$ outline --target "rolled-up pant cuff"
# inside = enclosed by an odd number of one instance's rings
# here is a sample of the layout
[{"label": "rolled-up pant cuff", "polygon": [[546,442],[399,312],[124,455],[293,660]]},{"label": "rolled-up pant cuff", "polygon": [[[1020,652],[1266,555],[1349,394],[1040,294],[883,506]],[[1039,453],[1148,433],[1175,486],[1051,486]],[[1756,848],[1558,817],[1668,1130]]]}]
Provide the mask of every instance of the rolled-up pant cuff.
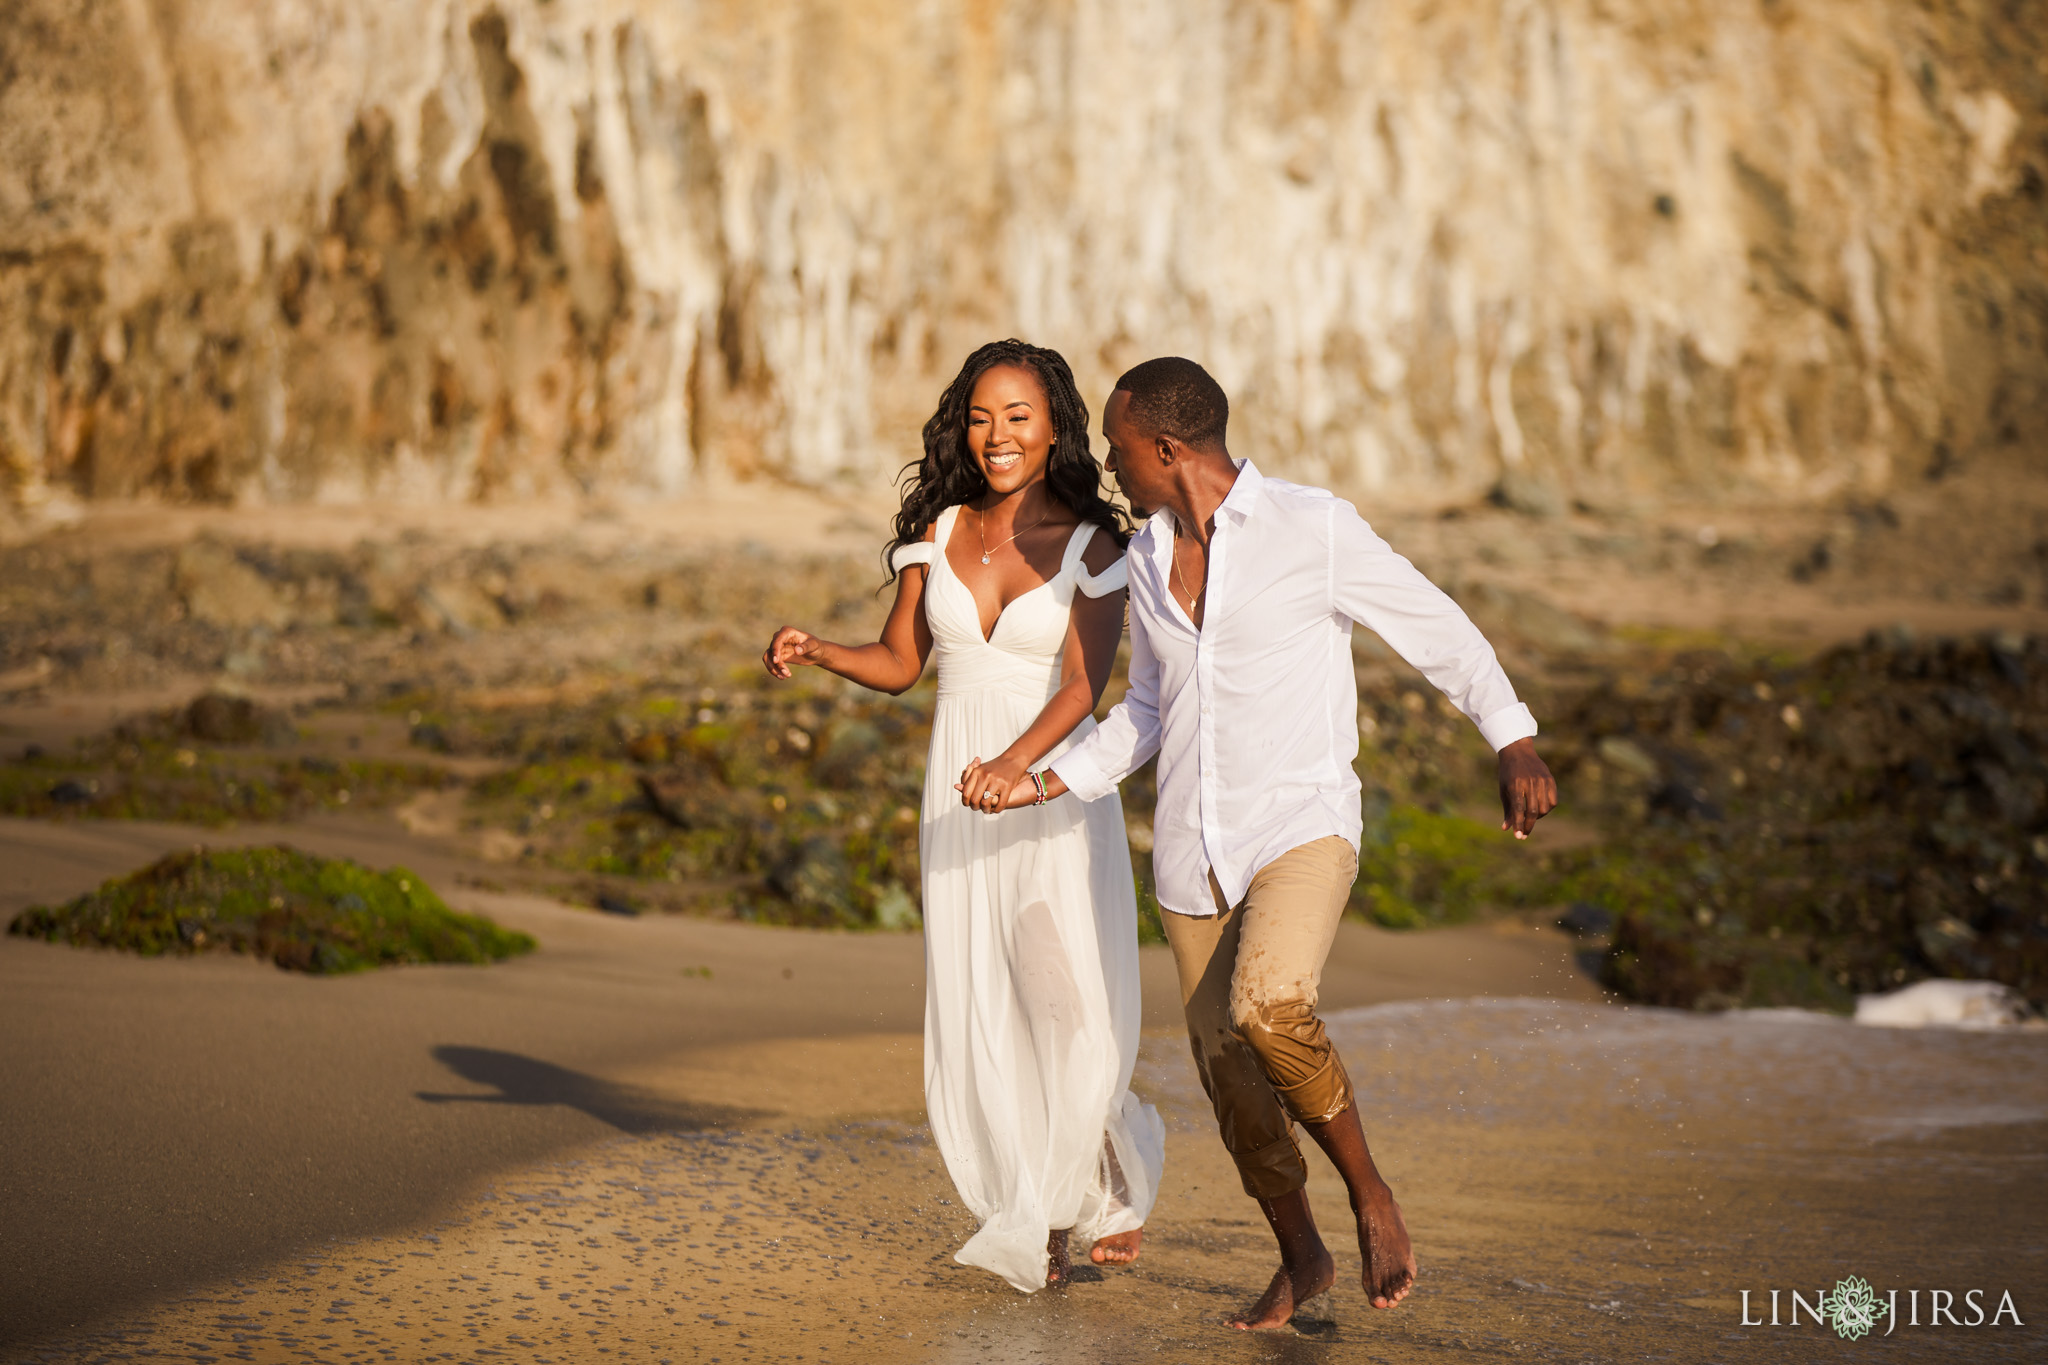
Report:
[{"label": "rolled-up pant cuff", "polygon": [[1254,1199],[1270,1199],[1284,1196],[1304,1187],[1307,1179],[1307,1167],[1291,1132],[1279,1139],[1251,1152],[1230,1154],[1237,1165],[1244,1191]]},{"label": "rolled-up pant cuff", "polygon": [[1282,1085],[1269,1081],[1290,1118],[1299,1123],[1323,1123],[1335,1118],[1354,1102],[1353,1089],[1339,1055],[1331,1048],[1325,1065],[1313,1075],[1292,1085]]}]

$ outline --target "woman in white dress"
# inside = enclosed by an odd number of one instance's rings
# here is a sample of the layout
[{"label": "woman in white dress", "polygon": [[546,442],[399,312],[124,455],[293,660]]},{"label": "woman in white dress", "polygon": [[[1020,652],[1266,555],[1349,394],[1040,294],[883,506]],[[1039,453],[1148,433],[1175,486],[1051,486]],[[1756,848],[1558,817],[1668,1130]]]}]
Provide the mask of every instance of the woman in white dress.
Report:
[{"label": "woman in white dress", "polygon": [[[1122,815],[1115,797],[1085,804],[1068,795],[1001,817],[967,807],[969,796],[1000,808],[1000,793],[1088,732],[1123,629],[1125,519],[1101,494],[1100,471],[1088,448],[1087,412],[1064,359],[1052,351],[1004,340],[972,354],[924,428],[925,455],[907,481],[888,558],[898,595],[878,643],[838,645],[789,626],[779,630],[762,657],[772,677],[809,664],[893,695],[912,687],[935,651],[939,683],[919,833],[927,972],[925,1088],[930,1125],[955,1186],[982,1226],[956,1255],[1026,1291],[1067,1281],[1070,1235],[1100,1264],[1134,1260],[1163,1166],[1163,1127],[1155,1111],[1129,1094],[1140,1023],[1134,892]],[[979,763],[973,794],[959,780]]]}]

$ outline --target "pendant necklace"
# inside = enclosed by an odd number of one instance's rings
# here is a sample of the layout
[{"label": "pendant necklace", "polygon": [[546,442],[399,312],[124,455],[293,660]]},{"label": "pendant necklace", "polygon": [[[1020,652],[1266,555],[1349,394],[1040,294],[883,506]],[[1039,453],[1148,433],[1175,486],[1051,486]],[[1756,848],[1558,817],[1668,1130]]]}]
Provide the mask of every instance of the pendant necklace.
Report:
[{"label": "pendant necklace", "polygon": [[[1189,587],[1181,569],[1181,565],[1176,544],[1173,562],[1174,575],[1183,592],[1187,594],[1189,601],[1188,613],[1191,619],[1194,613],[1197,594]],[[1176,542],[1181,537],[1180,529],[1176,526]]]},{"label": "pendant necklace", "polygon": [[[977,535],[982,547],[980,562],[984,565],[990,565],[992,550],[986,545],[983,524],[984,513],[977,508]],[[1050,510],[1037,521],[998,544],[995,549],[1002,548],[1024,534],[1042,524],[1050,518]]]}]

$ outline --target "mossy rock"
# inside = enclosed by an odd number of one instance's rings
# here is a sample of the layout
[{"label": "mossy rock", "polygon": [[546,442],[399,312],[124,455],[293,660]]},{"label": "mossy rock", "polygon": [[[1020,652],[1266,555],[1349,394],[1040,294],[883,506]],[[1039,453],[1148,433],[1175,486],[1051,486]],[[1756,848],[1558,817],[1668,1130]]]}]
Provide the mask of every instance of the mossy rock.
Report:
[{"label": "mossy rock", "polygon": [[1812,946],[1754,935],[1713,931],[1676,913],[1637,911],[1622,915],[1601,972],[1605,984],[1628,997],[1652,1005],[1699,1009],[1789,1006],[1847,1014],[1854,1007],[1854,995],[1814,960]]},{"label": "mossy rock", "polygon": [[77,945],[113,947],[151,956],[221,950],[264,956],[285,969],[331,975],[399,963],[487,963],[530,951],[536,946],[532,937],[450,909],[421,878],[399,866],[380,873],[352,861],[322,858],[283,846],[212,851],[200,849],[168,855],[150,866],[58,907],[31,907],[14,918],[9,933]]}]

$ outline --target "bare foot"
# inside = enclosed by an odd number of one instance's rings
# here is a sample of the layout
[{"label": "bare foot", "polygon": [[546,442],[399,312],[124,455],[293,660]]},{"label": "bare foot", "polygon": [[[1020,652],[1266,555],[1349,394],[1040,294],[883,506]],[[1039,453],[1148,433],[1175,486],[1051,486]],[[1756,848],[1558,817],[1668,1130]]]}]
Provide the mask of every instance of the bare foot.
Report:
[{"label": "bare foot", "polygon": [[1121,1265],[1134,1262],[1139,1256],[1144,1229],[1140,1228],[1099,1238],[1091,1248],[1090,1257],[1093,1263]]},{"label": "bare foot", "polygon": [[1268,1288],[1251,1309],[1232,1318],[1229,1325],[1241,1331],[1270,1330],[1285,1326],[1297,1308],[1329,1290],[1335,1279],[1335,1262],[1327,1251],[1319,1249],[1299,1267],[1282,1266],[1276,1273]]},{"label": "bare foot", "polygon": [[1361,1283],[1374,1308],[1391,1308],[1403,1300],[1414,1286],[1417,1269],[1404,1219],[1390,1189],[1381,1181],[1376,1194],[1369,1196],[1357,1216],[1360,1246],[1365,1265]]},{"label": "bare foot", "polygon": [[1049,1233],[1047,1249],[1049,1257],[1046,1284],[1051,1287],[1065,1287],[1071,1282],[1072,1270],[1069,1249],[1069,1230],[1054,1230]]}]

